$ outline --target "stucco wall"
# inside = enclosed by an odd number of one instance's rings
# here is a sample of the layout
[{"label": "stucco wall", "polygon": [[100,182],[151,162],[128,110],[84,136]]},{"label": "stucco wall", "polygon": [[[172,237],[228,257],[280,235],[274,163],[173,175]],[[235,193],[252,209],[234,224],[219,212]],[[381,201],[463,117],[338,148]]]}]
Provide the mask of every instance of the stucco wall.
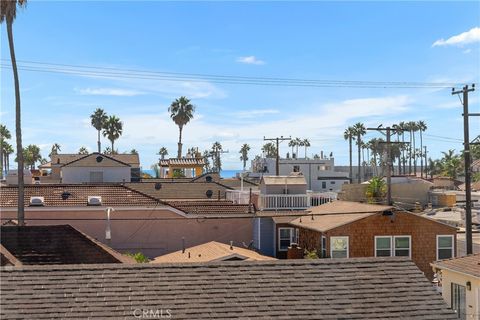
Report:
[{"label": "stucco wall", "polygon": [[[392,220],[390,216],[384,216],[379,214],[362,219],[349,224],[332,229],[324,233],[327,239],[327,256],[330,256],[330,236],[349,236],[349,257],[375,257],[375,252],[374,237],[383,235],[387,236],[404,235],[411,235],[411,258],[429,279],[433,279],[433,274],[430,263],[436,260],[436,235],[455,235],[455,239],[454,243],[456,243],[456,230],[450,227],[425,218],[419,217],[409,213],[397,212]],[[319,250],[321,233],[301,228],[299,235],[299,245],[308,250],[316,249]]]},{"label": "stucco wall", "polygon": [[130,167],[68,167],[62,167],[62,183],[90,183],[90,172],[103,172],[103,182],[130,182],[131,176]]},{"label": "stucco wall", "polygon": [[444,269],[441,273],[442,273],[442,295],[447,304],[451,307],[451,284],[455,283],[466,287],[467,280],[471,282],[471,290],[466,289],[466,319],[480,319],[480,279],[470,276],[456,272]]},{"label": "stucco wall", "polygon": [[[125,209],[119,208],[112,214],[111,231],[112,237],[111,242],[105,239],[106,218],[105,207],[79,209],[67,208],[63,210],[59,208],[26,208],[26,225],[69,224],[121,252],[141,252],[152,258],[164,254],[182,249],[182,237],[185,237],[185,242],[187,247],[198,245],[210,241],[216,241],[229,244],[230,241],[234,241],[234,245],[243,247],[242,241],[248,245],[253,238],[253,218],[203,219],[185,218],[174,212],[159,208],[151,208]],[[2,219],[16,218],[16,210],[2,209],[0,215]],[[142,218],[151,219],[159,218],[164,220],[141,220]],[[50,220],[31,220],[29,219],[52,219]]]}]

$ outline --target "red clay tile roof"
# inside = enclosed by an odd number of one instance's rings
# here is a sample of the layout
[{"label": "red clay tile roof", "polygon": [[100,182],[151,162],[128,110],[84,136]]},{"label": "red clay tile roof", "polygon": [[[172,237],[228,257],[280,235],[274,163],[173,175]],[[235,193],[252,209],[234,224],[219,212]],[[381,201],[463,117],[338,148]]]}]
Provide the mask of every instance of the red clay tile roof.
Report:
[{"label": "red clay tile roof", "polygon": [[[58,164],[62,165],[84,157],[85,157],[85,155],[75,154],[59,154],[55,155],[51,155],[51,164]],[[140,165],[139,156],[136,154],[116,154],[112,155],[107,155],[110,157],[117,160],[128,164],[134,167],[138,167]]]},{"label": "red clay tile roof", "polygon": [[203,158],[179,158],[181,159],[175,158],[172,158],[168,159],[160,160],[160,166],[179,165],[205,165],[205,162]]},{"label": "red clay tile roof", "polygon": [[480,278],[480,253],[458,258],[454,258],[443,260],[437,261],[431,264],[433,266],[439,269],[447,269],[461,273],[471,275],[475,277]]},{"label": "red clay tile roof", "polygon": [[[159,203],[160,201],[139,191],[133,190],[125,186],[119,185],[87,185],[50,184],[46,185],[33,185],[25,186],[25,206],[29,206],[30,197],[35,196],[44,197],[44,207],[56,207],[87,206],[87,202],[88,196],[102,196],[102,206],[153,206]],[[5,186],[0,189],[0,207],[17,207],[18,190],[17,186]],[[66,195],[69,194],[66,200],[62,199],[62,194]]]},{"label": "red clay tile roof", "polygon": [[1,226],[1,245],[23,265],[77,264],[108,263],[120,263],[128,261],[132,262],[130,258],[124,257],[119,253],[108,247],[89,237],[69,225],[50,225],[46,226]]},{"label": "red clay tile roof", "polygon": [[[212,199],[225,199],[225,190],[231,189],[215,182],[180,182],[182,181],[175,182],[167,181],[165,182],[150,182],[126,183],[125,185],[134,190],[141,192],[150,196],[161,200],[184,199],[201,199],[205,200]],[[207,193],[210,189],[211,193],[210,199]],[[155,187],[161,187],[158,189]]]},{"label": "red clay tile roof", "polygon": [[62,167],[68,166],[69,167],[124,167],[126,166],[131,167],[131,165],[118,159],[113,157],[113,155],[106,155],[98,153],[91,153],[93,154],[84,155],[80,158],[74,160],[64,164]]}]

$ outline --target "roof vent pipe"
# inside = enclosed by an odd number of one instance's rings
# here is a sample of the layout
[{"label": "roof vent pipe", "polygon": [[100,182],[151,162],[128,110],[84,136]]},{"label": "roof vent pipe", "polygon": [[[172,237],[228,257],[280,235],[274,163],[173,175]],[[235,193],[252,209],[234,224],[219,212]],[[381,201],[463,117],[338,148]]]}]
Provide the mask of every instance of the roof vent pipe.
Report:
[{"label": "roof vent pipe", "polygon": [[185,253],[185,237],[182,237],[182,253]]},{"label": "roof vent pipe", "polygon": [[107,218],[107,223],[105,233],[105,239],[107,240],[111,240],[111,225],[110,216],[111,212],[115,211],[114,208],[110,207],[108,207],[106,208]]},{"label": "roof vent pipe", "polygon": [[233,250],[233,241],[230,241],[230,250]]}]

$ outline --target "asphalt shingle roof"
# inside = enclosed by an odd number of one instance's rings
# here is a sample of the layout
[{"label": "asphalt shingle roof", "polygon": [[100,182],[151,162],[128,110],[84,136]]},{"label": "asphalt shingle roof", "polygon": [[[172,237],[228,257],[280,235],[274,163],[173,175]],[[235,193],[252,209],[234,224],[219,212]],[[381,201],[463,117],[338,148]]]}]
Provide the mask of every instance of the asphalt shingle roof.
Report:
[{"label": "asphalt shingle roof", "polygon": [[475,277],[480,278],[480,253],[470,255],[462,257],[440,260],[433,263],[431,265],[440,269],[447,269],[461,273],[471,275]]},{"label": "asphalt shingle roof", "polygon": [[1,269],[2,290],[0,315],[2,319],[56,319],[60,318],[91,319],[134,319],[134,310],[168,310],[173,319],[313,319],[426,319],[437,320],[456,319],[456,315],[449,309],[441,297],[413,263],[403,258],[294,260],[251,262],[244,261],[197,264],[100,265],[96,266],[5,267]]},{"label": "asphalt shingle roof", "polygon": [[[225,199],[225,191],[230,188],[227,187],[214,182],[160,182],[160,185],[156,185],[158,182],[140,182],[138,183],[125,183],[128,187],[161,200],[178,199],[206,199],[204,200],[213,199]],[[210,199],[206,192],[210,190],[212,192]]]},{"label": "asphalt shingle roof", "polygon": [[[87,206],[88,196],[102,196],[102,205],[107,206],[155,206],[159,201],[152,197],[122,185],[78,185],[58,184],[56,185],[46,184],[44,185],[25,185],[25,206],[29,206],[30,197],[37,196],[44,197],[44,207],[60,207]],[[18,190],[17,186],[5,186],[0,189],[0,207],[17,207]],[[63,193],[69,193],[66,199],[61,198]]]}]

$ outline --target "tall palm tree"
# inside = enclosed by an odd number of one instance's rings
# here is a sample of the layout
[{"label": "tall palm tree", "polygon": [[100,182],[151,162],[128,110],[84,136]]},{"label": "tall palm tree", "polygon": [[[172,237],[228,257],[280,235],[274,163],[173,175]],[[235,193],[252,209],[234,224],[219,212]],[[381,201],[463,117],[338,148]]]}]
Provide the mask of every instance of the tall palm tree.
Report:
[{"label": "tall palm tree", "polygon": [[366,134],[366,129],[363,123],[358,122],[360,123],[357,123],[353,126],[355,134],[357,138],[356,142],[358,147],[358,178],[357,180],[360,185],[361,182],[361,148],[362,144],[361,137]]},{"label": "tall palm tree", "polygon": [[91,119],[91,125],[97,130],[98,136],[97,141],[98,149],[98,153],[101,153],[101,145],[100,136],[101,130],[105,128],[104,127],[108,119],[108,117],[104,110],[98,107],[90,117]]},{"label": "tall palm tree", "polygon": [[51,157],[53,155],[57,155],[60,150],[61,152],[61,147],[58,143],[54,143],[51,148],[51,151],[49,155]]},{"label": "tall palm tree", "polygon": [[294,158],[294,148],[297,144],[296,139],[293,139],[289,141],[288,146],[292,148],[292,158]]},{"label": "tall palm tree", "polygon": [[354,137],[355,135],[353,127],[348,127],[344,132],[344,139],[349,141],[349,173],[350,183],[352,183],[353,179],[353,174],[352,155],[352,140],[354,140]]},{"label": "tall palm tree", "polygon": [[413,121],[411,121],[410,124],[413,136],[413,149],[411,150],[413,158],[413,165],[414,169],[413,171],[416,176],[417,173],[417,159],[416,146],[416,142],[415,137],[416,139],[416,132],[418,131],[418,127],[417,122]]},{"label": "tall palm tree", "polygon": [[87,148],[83,146],[79,148],[78,154],[83,155],[88,155],[89,153]]},{"label": "tall palm tree", "polygon": [[265,144],[264,144],[261,149],[263,153],[264,153],[266,158],[275,158],[276,156],[276,147],[274,143],[270,142]]},{"label": "tall palm tree", "polygon": [[214,171],[220,173],[222,164],[221,161],[221,154],[223,150],[223,148],[221,144],[217,140],[212,146],[213,165]]},{"label": "tall palm tree", "polygon": [[30,163],[31,169],[34,169],[35,167],[35,163],[40,161],[42,158],[41,154],[40,153],[40,148],[36,145],[28,145],[26,149],[28,156],[31,162]]},{"label": "tall palm tree", "polygon": [[123,131],[123,124],[118,117],[117,117],[113,115],[108,118],[103,129],[103,134],[111,143],[111,151],[113,155],[115,153],[114,144],[115,140],[116,140],[122,135]]},{"label": "tall palm tree", "polygon": [[423,155],[424,157],[423,150],[423,134],[421,134],[427,130],[427,125],[425,121],[419,121],[418,120],[417,125],[420,135],[420,141],[421,159],[421,177],[423,178],[424,165],[423,164]]},{"label": "tall palm tree", "polygon": [[4,174],[4,152],[5,144],[7,144],[6,140],[11,139],[11,134],[7,127],[1,123],[0,128],[0,166],[1,170],[0,175],[0,179],[2,179]]},{"label": "tall palm tree", "polygon": [[171,118],[179,128],[179,134],[178,149],[177,158],[181,158],[182,154],[182,131],[184,126],[194,117],[193,115],[195,111],[195,106],[190,103],[190,100],[183,96],[171,103],[171,105],[168,110]]},{"label": "tall palm tree", "polygon": [[241,154],[240,159],[242,162],[243,160],[243,169],[245,172],[246,167],[246,163],[248,160],[248,152],[250,149],[250,147],[247,143],[243,144],[239,152]]},{"label": "tall palm tree", "polygon": [[305,146],[305,160],[307,157],[307,148],[311,146],[310,142],[308,138],[307,138],[302,141],[303,143],[304,148]]},{"label": "tall palm tree", "polygon": [[407,131],[407,127],[406,123],[402,121],[398,125],[398,129],[402,136],[402,150],[401,148],[402,153],[401,158],[402,158],[403,174],[406,174],[406,160],[405,153],[406,149],[405,144],[405,132]]},{"label": "tall palm tree", "polygon": [[9,47],[11,61],[14,81],[15,95],[15,107],[16,121],[15,125],[16,129],[16,142],[18,165],[18,224],[23,227],[24,223],[24,173],[23,169],[24,165],[21,128],[21,111],[20,90],[19,79],[14,48],[13,29],[13,23],[16,17],[17,5],[20,9],[26,6],[27,0],[11,0],[7,1],[3,0],[0,3],[0,23],[6,22]]},{"label": "tall palm tree", "polygon": [[296,153],[296,157],[299,158],[298,153],[298,148],[301,146],[303,146],[303,140],[297,137],[298,138],[295,138]]},{"label": "tall palm tree", "polygon": [[13,146],[8,143],[9,142],[4,142],[3,151],[5,160],[4,158],[4,160],[6,171],[7,175],[8,174],[10,165],[9,166],[10,155],[14,153],[14,151]]}]

